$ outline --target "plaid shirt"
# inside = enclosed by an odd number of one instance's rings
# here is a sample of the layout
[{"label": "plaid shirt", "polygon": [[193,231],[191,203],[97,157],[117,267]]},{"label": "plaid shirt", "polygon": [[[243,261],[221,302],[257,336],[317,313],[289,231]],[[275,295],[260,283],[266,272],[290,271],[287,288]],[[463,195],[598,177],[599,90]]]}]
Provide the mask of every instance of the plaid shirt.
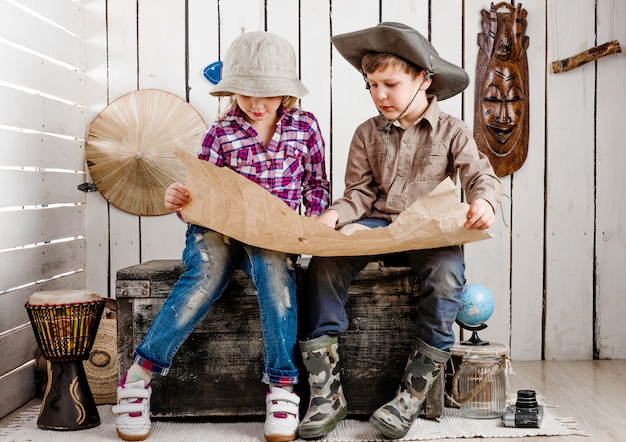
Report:
[{"label": "plaid shirt", "polygon": [[329,183],[326,176],[324,155],[325,145],[315,116],[308,112],[297,109],[286,111],[282,106],[279,110],[280,116],[273,138],[267,147],[258,140],[256,131],[244,118],[243,112],[237,106],[215,123],[206,134],[198,158],[212,163],[220,167],[227,167],[256,183],[284,201],[291,209],[296,210],[302,200],[306,209],[306,215],[319,214],[329,206]]}]

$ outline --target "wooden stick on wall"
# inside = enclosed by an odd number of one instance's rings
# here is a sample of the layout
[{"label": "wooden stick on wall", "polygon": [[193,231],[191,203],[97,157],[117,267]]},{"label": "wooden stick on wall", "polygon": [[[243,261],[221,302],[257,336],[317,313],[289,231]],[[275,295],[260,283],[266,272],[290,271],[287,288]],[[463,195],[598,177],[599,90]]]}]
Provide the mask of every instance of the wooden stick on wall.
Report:
[{"label": "wooden stick on wall", "polygon": [[615,40],[592,48],[571,57],[565,59],[552,62],[553,73],[565,72],[581,66],[587,63],[595,60],[599,58],[613,53],[617,53],[621,52],[619,41]]}]

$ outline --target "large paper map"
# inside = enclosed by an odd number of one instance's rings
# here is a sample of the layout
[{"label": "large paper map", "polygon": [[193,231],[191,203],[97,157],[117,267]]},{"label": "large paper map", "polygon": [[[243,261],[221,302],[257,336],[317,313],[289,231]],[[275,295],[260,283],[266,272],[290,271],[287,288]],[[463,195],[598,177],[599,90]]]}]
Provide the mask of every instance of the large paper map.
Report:
[{"label": "large paper map", "polygon": [[181,211],[185,221],[212,229],[247,244],[262,248],[297,254],[324,256],[341,256],[372,255],[464,244],[493,237],[485,230],[468,230],[463,227],[469,207],[466,203],[459,202],[453,182],[449,179],[441,183],[430,195],[419,200],[399,215],[396,221],[385,227],[356,231],[349,235],[330,228],[312,219],[300,215],[289,208],[285,203],[256,184],[225,167],[221,168],[179,149],[175,152],[186,168],[186,185],[192,200]]}]

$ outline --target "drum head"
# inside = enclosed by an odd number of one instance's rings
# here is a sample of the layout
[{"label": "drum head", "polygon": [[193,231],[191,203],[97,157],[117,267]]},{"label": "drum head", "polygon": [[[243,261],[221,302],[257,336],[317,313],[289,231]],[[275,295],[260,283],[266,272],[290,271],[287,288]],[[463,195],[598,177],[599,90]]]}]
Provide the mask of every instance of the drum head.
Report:
[{"label": "drum head", "polygon": [[31,305],[61,305],[92,302],[101,300],[101,298],[96,292],[85,290],[54,290],[50,291],[42,291],[33,293],[28,300]]}]

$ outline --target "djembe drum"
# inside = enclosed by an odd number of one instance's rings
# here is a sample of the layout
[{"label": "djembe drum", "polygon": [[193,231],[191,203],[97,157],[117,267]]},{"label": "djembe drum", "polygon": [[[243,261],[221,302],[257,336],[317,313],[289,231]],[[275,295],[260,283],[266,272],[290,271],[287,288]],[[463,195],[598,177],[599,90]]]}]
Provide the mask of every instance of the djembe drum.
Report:
[{"label": "djembe drum", "polygon": [[100,417],[86,377],[83,361],[89,358],[106,301],[94,292],[75,290],[55,290],[37,292],[31,295],[29,301],[25,304],[38,345],[47,363],[48,379],[37,422],[38,427],[47,430],[63,430],[67,431],[91,428],[100,425]]}]

